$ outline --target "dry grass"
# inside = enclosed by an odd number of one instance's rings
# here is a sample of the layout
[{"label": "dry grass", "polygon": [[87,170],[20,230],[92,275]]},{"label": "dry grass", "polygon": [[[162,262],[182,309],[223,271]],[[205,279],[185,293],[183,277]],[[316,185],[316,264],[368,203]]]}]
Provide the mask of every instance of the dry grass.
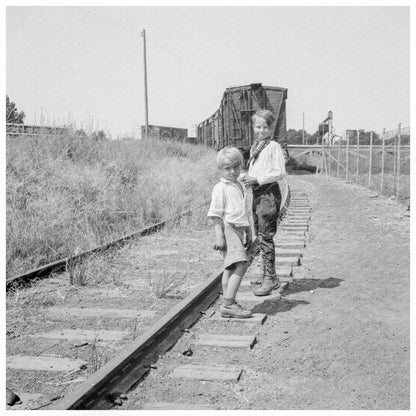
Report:
[{"label": "dry grass", "polygon": [[190,271],[176,272],[170,272],[163,269],[160,274],[153,274],[149,272],[147,279],[151,292],[153,296],[156,300],[162,299],[167,297],[180,298],[185,297],[186,292],[180,288],[184,287],[189,280],[191,272]]},{"label": "dry grass", "polygon": [[98,246],[156,222],[179,214],[209,198],[213,185],[217,178],[215,163],[215,152],[202,146],[172,142],[146,141],[122,141],[98,140],[68,136],[56,138],[51,137],[33,138],[8,138],[6,175],[7,181],[7,275],[10,277],[53,261],[67,257],[75,247],[82,251]]}]

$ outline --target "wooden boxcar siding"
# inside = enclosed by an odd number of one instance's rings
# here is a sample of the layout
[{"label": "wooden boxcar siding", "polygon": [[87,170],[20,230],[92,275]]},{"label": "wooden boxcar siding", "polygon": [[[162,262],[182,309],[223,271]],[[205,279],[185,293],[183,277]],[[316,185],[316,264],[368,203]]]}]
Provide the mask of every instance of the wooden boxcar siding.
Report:
[{"label": "wooden boxcar siding", "polygon": [[254,133],[252,127],[251,117],[257,110],[264,109],[269,109],[277,118],[271,127],[274,140],[279,141],[285,140],[286,136],[286,108],[285,101],[287,97],[287,90],[282,88],[274,87],[264,87],[260,84],[252,84],[242,87],[228,88],[224,93],[219,108],[211,117],[198,125],[198,139],[208,146],[217,149],[232,145],[246,151],[250,148],[254,140]]}]

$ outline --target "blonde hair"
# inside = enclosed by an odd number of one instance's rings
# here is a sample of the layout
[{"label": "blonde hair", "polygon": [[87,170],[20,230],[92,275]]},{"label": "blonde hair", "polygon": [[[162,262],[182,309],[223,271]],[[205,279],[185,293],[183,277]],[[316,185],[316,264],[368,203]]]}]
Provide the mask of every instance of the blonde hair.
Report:
[{"label": "blonde hair", "polygon": [[258,110],[251,118],[254,123],[255,121],[255,119],[258,118],[263,118],[266,122],[269,127],[272,125],[275,119],[275,117],[273,113],[271,111],[267,110]]},{"label": "blonde hair", "polygon": [[241,167],[243,166],[244,162],[243,156],[239,149],[232,147],[229,146],[224,148],[218,152],[216,161],[219,168],[222,168],[226,161],[229,161]]}]

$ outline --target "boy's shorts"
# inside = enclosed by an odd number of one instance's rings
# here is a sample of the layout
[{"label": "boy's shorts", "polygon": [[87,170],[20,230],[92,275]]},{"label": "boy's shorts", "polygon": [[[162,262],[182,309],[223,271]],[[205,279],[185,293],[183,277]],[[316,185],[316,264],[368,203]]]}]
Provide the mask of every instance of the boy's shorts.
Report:
[{"label": "boy's shorts", "polygon": [[244,261],[248,261],[248,259],[244,245],[244,233],[247,227],[237,227],[226,224],[224,226],[224,231],[226,242],[227,248],[224,254],[224,266],[226,270],[232,269],[235,263]]}]

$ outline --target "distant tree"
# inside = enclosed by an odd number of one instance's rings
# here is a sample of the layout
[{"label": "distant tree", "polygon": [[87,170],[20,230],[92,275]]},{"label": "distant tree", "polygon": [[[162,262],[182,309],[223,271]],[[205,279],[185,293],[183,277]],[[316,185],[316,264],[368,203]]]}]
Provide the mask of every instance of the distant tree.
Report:
[{"label": "distant tree", "polygon": [[294,129],[288,129],[287,132],[287,143],[291,145],[298,144],[302,144],[302,136],[301,132]]},{"label": "distant tree", "polygon": [[97,140],[102,140],[107,139],[106,135],[104,131],[105,130],[97,130],[99,131],[94,131],[91,136],[92,139]]},{"label": "distant tree", "polygon": [[307,132],[302,130],[302,129],[297,130],[293,129],[288,129],[287,132],[287,137],[286,142],[290,145],[302,144],[302,132],[303,134],[305,143],[311,144],[312,142],[312,136],[308,133]]},{"label": "distant tree", "polygon": [[322,142],[321,134],[320,133],[318,129],[313,135],[312,133],[311,140],[308,144],[321,144]]},{"label": "distant tree", "polygon": [[[362,145],[368,145],[370,144],[370,140],[371,132],[363,129],[359,129],[358,131],[359,135],[359,144]],[[349,145],[356,145],[358,137],[357,130],[348,130],[350,139]],[[379,135],[373,131],[373,143],[374,145],[379,144],[381,144],[381,140],[379,140]]]},{"label": "distant tree", "polygon": [[75,130],[75,135],[81,137],[87,137],[87,133],[83,130],[85,129],[80,128],[82,129],[79,129]]},{"label": "distant tree", "polygon": [[8,95],[6,95],[6,123],[18,124],[22,124],[24,123],[25,113],[22,111],[19,112],[16,106],[16,104],[9,99]]}]

